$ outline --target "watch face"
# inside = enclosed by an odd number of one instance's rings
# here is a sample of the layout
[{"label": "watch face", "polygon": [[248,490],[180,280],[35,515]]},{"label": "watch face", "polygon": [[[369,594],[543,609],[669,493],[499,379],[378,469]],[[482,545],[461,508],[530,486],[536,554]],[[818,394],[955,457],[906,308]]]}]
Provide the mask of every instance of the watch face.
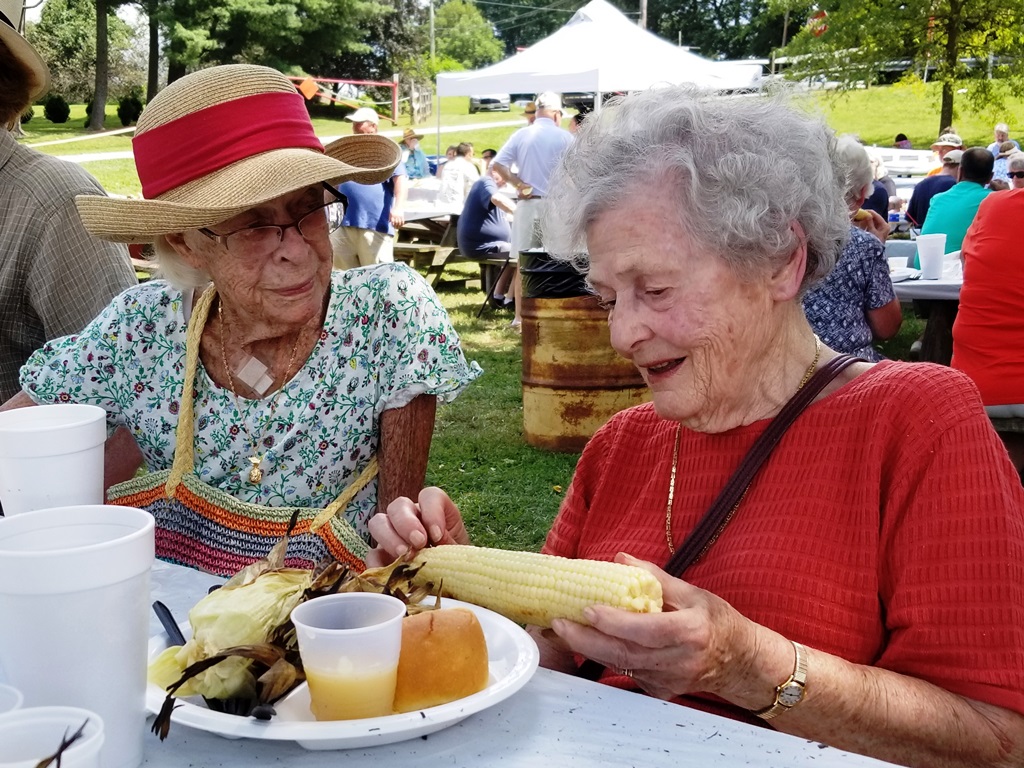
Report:
[{"label": "watch face", "polygon": [[797,704],[803,699],[804,693],[804,687],[796,682],[789,682],[778,691],[778,701],[782,706],[791,707]]}]

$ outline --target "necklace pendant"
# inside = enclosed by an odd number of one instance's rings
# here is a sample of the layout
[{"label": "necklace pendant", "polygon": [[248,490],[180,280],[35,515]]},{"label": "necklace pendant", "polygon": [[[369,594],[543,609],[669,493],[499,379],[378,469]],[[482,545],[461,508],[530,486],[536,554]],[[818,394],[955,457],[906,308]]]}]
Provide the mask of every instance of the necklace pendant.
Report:
[{"label": "necklace pendant", "polygon": [[252,456],[248,458],[252,466],[248,476],[250,484],[258,484],[262,481],[263,473],[260,468],[260,464],[262,460],[262,456]]}]

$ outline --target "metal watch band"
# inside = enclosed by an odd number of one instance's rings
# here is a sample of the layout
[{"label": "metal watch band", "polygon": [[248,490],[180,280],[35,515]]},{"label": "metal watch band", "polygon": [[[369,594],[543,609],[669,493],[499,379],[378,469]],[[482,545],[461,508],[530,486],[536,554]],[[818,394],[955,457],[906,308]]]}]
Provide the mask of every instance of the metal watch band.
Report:
[{"label": "metal watch band", "polygon": [[[807,665],[806,651],[805,647],[794,641],[790,641],[794,647],[795,655],[795,661],[794,670],[790,677],[775,689],[775,701],[770,706],[752,713],[758,717],[766,721],[774,718],[800,703],[804,698],[806,691]],[[784,692],[790,688],[795,689],[797,696],[796,700],[788,703],[783,699]]]}]

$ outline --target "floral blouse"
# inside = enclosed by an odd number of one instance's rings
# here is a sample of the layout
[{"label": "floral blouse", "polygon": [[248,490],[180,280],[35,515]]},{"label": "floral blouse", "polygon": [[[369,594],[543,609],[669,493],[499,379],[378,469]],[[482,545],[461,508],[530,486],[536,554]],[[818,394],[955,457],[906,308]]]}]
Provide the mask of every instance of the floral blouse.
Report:
[{"label": "floral blouse", "polygon": [[[261,400],[237,399],[212,381],[200,362],[196,377],[194,461],[196,473],[203,481],[245,501],[272,506],[324,507],[334,499],[377,453],[380,415],[386,409],[402,407],[424,392],[449,401],[482,372],[476,363],[467,363],[450,319],[431,289],[417,273],[402,264],[383,264],[332,273],[331,295],[322,334],[309,358],[283,389]],[[187,320],[182,292],[158,279],[124,291],[79,334],[56,339],[35,352],[21,371],[21,386],[37,404],[67,402],[95,404],[106,409],[109,429],[123,424],[132,432],[151,472],[171,467],[184,375]],[[350,504],[345,517],[364,536],[368,519],[376,510],[376,482],[371,482]],[[253,439],[263,457],[261,484],[248,483]]]},{"label": "floral blouse", "polygon": [[883,357],[873,346],[873,335],[867,319],[867,311],[883,307],[894,299],[895,295],[883,246],[876,237],[852,225],[849,238],[833,269],[822,281],[807,292],[802,300],[805,314],[812,328],[825,344],[836,351],[850,354],[875,363]]}]

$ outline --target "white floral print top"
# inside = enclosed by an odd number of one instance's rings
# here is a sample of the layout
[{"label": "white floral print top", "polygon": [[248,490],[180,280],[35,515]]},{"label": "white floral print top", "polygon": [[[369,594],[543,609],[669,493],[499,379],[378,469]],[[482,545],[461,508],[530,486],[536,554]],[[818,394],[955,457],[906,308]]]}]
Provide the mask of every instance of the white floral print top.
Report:
[{"label": "white floral print top", "polygon": [[[379,419],[384,410],[403,406],[424,392],[448,402],[482,372],[476,363],[467,363],[447,313],[420,275],[402,264],[383,264],[332,273],[332,292],[320,341],[299,371],[277,395],[276,408],[270,408],[273,395],[262,400],[239,399],[246,428],[242,428],[232,392],[213,383],[200,362],[196,379],[195,472],[203,481],[245,501],[272,506],[324,507],[344,489],[377,451]],[[183,380],[187,321],[184,315],[182,292],[158,279],[124,291],[79,334],[56,339],[35,352],[21,371],[21,386],[36,403],[92,403],[106,409],[109,429],[122,424],[132,432],[151,472],[171,467]],[[363,536],[376,505],[376,481],[359,493],[345,515]],[[261,484],[248,483],[250,436],[259,440],[264,475]]]}]

